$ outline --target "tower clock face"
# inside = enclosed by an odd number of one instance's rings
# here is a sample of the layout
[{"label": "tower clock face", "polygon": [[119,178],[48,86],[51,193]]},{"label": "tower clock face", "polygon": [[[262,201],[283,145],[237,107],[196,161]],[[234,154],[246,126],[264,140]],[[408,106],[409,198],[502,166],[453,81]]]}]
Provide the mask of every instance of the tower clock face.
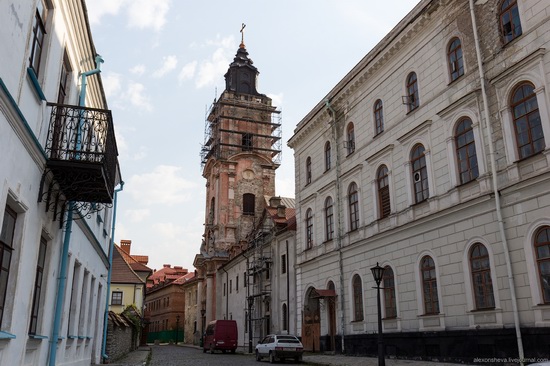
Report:
[{"label": "tower clock face", "polygon": [[249,169],[243,171],[243,178],[249,180],[253,179],[255,175],[253,171]]}]

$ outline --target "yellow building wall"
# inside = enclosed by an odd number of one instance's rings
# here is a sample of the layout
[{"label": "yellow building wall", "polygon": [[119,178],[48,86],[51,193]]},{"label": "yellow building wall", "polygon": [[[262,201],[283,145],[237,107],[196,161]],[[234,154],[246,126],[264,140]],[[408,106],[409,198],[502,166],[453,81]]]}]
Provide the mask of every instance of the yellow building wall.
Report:
[{"label": "yellow building wall", "polygon": [[[141,312],[143,315],[143,303],[144,291],[145,285],[129,284],[111,284],[110,292],[109,297],[109,310],[116,313],[120,313],[129,305],[134,304]],[[112,305],[112,292],[122,292],[122,305]]]}]

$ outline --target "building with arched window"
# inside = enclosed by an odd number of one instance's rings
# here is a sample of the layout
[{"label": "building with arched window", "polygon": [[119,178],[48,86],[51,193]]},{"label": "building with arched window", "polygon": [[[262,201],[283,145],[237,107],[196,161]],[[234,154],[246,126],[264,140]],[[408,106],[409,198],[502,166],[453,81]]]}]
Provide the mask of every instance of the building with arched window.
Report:
[{"label": "building with arched window", "polygon": [[[213,319],[239,319],[239,346],[249,343],[244,337],[251,331],[245,325],[247,310],[243,306],[249,299],[270,309],[270,301],[261,302],[260,295],[248,291],[247,286],[253,282],[252,262],[245,259],[255,252],[249,249],[255,239],[254,234],[261,227],[268,203],[266,197],[275,197],[275,172],[280,163],[281,137],[281,113],[272,103],[272,99],[256,90],[259,72],[250,58],[242,41],[225,75],[226,87],[211,107],[206,120],[205,137],[201,152],[203,176],[206,180],[206,210],[204,238],[194,262],[197,272],[197,296],[198,306],[196,310],[200,331]],[[253,325],[254,329],[267,329],[257,316]],[[311,180],[311,159],[308,165],[308,176]],[[286,299],[287,309],[294,309]],[[276,304],[278,311],[283,304]],[[264,264],[269,265],[267,258]]]},{"label": "building with arched window", "polygon": [[295,167],[304,166],[303,157],[325,156],[329,145],[331,157],[324,173],[305,183],[303,174],[296,174],[296,201],[297,229],[296,244],[298,319],[302,324],[300,335],[306,350],[334,350],[345,353],[377,355],[377,296],[370,268],[379,263],[385,270],[383,278],[382,317],[386,353],[392,356],[470,362],[476,357],[549,358],[550,330],[550,94],[550,3],[511,0],[463,1],[423,0],[340,81],[330,89],[326,96],[299,122],[288,144],[294,151]]}]

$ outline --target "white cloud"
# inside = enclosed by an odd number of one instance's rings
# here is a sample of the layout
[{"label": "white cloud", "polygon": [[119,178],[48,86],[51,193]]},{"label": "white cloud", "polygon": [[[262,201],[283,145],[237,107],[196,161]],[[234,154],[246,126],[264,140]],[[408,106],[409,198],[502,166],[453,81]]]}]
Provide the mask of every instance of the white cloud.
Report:
[{"label": "white cloud", "polygon": [[121,76],[120,74],[112,73],[108,73],[106,74],[102,74],[102,80],[106,97],[108,100],[110,96],[116,95],[121,89]]},{"label": "white cloud", "polygon": [[186,80],[192,79],[195,74],[195,73],[197,66],[197,61],[192,61],[183,66],[178,76],[178,79],[180,83]]},{"label": "white cloud", "polygon": [[130,82],[128,87],[123,97],[130,102],[134,106],[147,111],[151,111],[153,108],[150,102],[149,97],[145,95],[145,87],[143,84],[135,82]]},{"label": "white cloud", "polygon": [[126,218],[127,216],[131,222],[136,223],[142,222],[149,217],[150,217],[151,213],[149,209],[137,209],[133,210],[126,210],[125,214]]},{"label": "white cloud", "polygon": [[126,188],[135,199],[146,205],[160,204],[169,206],[182,203],[190,200],[196,194],[197,184],[182,177],[184,171],[181,167],[161,165],[156,167],[152,172],[133,176],[129,180]]},{"label": "white cloud", "polygon": [[94,0],[87,2],[88,17],[91,24],[97,24],[101,23],[101,17],[107,14],[110,15],[114,15],[118,14],[118,13],[125,1],[126,0]]},{"label": "white cloud", "polygon": [[178,61],[176,56],[172,55],[171,56],[163,57],[163,63],[161,67],[153,72],[152,76],[158,78],[162,77],[163,76],[176,68]]},{"label": "white cloud", "polygon": [[130,69],[129,68],[130,73],[135,74],[139,76],[141,76],[146,70],[145,66],[142,64],[140,64],[135,66]]},{"label": "white cloud", "polygon": [[151,28],[157,31],[160,31],[166,22],[166,15],[167,15],[171,4],[171,0],[134,0],[129,3],[130,5],[128,9],[129,22],[129,26],[141,29]]},{"label": "white cloud", "polygon": [[166,239],[171,239],[171,240],[180,238],[183,232],[183,228],[173,223],[156,223],[151,226],[157,234],[162,237]]},{"label": "white cloud", "polygon": [[226,49],[222,48],[218,48],[213,54],[210,60],[204,61],[199,67],[198,75],[195,83],[197,88],[215,85],[220,75],[224,75],[231,61],[230,51]]},{"label": "white cloud", "polygon": [[278,94],[268,94],[268,96],[272,99],[273,105],[277,107],[282,107],[283,105],[284,95],[282,92]]}]

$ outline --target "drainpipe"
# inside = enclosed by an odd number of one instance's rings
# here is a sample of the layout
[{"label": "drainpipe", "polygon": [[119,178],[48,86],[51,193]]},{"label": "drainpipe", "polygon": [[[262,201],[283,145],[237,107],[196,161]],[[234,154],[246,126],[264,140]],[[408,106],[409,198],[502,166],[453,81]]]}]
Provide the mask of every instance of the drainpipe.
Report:
[{"label": "drainpipe", "polygon": [[345,285],[344,280],[343,259],[342,248],[342,234],[341,199],[340,161],[340,152],[337,136],[336,112],[330,104],[329,99],[325,99],[325,104],[329,114],[332,118],[331,129],[332,127],[332,137],[335,145],[336,155],[336,160],[335,164],[336,168],[336,176],[335,180],[336,184],[336,203],[337,221],[336,244],[338,255],[338,260],[340,283],[340,306],[341,330],[342,334],[341,341],[341,352],[345,355],[345,307],[344,303],[345,295],[344,289]]},{"label": "drainpipe", "polygon": [[61,324],[61,319],[67,274],[68,255],[73,219],[74,202],[71,201],[68,203],[69,207],[67,214],[65,233],[61,257],[61,262],[59,271],[57,295],[56,298],[54,320],[52,335],[50,342],[49,366],[55,366],[56,361],[57,343],[59,339],[59,332]]},{"label": "drainpipe", "polygon": [[[286,267],[287,271],[286,275],[287,279],[286,283],[287,291],[287,311],[286,328],[290,335],[290,315],[291,311],[290,306],[290,281],[289,252],[289,244],[287,239],[286,241]],[[296,333],[296,329],[292,332]]]},{"label": "drainpipe", "polygon": [[511,301],[518,349],[519,353],[520,365],[524,366],[524,353],[522,341],[517,300],[515,289],[513,273],[510,256],[501,208],[500,195],[498,188],[496,163],[495,156],[495,150],[492,136],[493,132],[490,120],[487,94],[485,86],[486,82],[484,74],[483,64],[481,54],[477,29],[473,0],[469,0],[470,11],[471,15],[478,67],[481,84],[484,109],[484,116],[488,137],[490,153],[489,156],[490,157],[492,181],[499,231],[501,237],[507,272],[510,290]]},{"label": "drainpipe", "polygon": [[[54,321],[53,325],[52,336],[50,340],[49,366],[55,366],[56,361],[57,345],[59,338],[59,332],[61,324],[61,319],[65,289],[67,278],[68,255],[71,236],[74,207],[74,202],[69,200],[64,238],[61,256],[60,270],[58,280],[58,286],[55,307]],[[98,54],[96,57],[96,69],[82,73],[82,81],[79,99],[79,106],[83,107],[85,102],[86,86],[86,76],[92,75],[100,72],[99,65],[104,61]],[[80,123],[77,142],[78,147],[77,151],[80,147]]]},{"label": "drainpipe", "polygon": [[226,276],[226,306],[225,315],[225,319],[228,319],[229,316],[228,307],[229,290],[229,282],[228,273],[225,269],[224,267],[220,268],[225,272]]},{"label": "drainpipe", "polygon": [[123,190],[124,183],[122,180],[120,183],[120,188],[114,190],[114,194],[113,213],[111,233],[111,237],[109,251],[109,266],[107,278],[106,302],[105,305],[104,326],[103,331],[102,356],[104,360],[108,359],[108,355],[106,353],[107,327],[108,319],[110,290],[112,269],[112,262],[114,247],[114,239],[116,218],[117,204],[117,200],[118,192]]},{"label": "drainpipe", "polygon": [[[85,107],[86,90],[87,84],[87,77],[101,72],[100,67],[104,60],[100,55],[96,55],[95,59],[96,65],[96,69],[84,72],[81,75],[81,92],[79,98],[79,106]],[[77,134],[76,151],[79,151],[81,147],[81,130],[83,122],[81,118],[78,125]]]}]

